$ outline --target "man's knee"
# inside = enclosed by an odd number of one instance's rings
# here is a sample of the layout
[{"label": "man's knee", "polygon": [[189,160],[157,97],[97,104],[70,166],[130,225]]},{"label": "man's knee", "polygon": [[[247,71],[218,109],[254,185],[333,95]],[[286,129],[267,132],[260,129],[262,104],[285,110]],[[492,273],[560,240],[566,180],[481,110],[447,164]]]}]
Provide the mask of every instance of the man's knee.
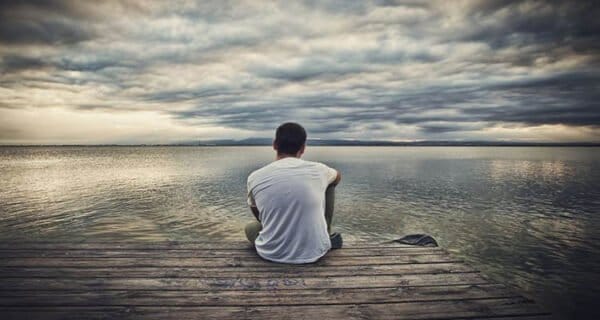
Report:
[{"label": "man's knee", "polygon": [[261,223],[257,221],[255,221],[248,223],[245,227],[245,233],[248,240],[253,244],[259,233],[262,229],[262,227]]}]

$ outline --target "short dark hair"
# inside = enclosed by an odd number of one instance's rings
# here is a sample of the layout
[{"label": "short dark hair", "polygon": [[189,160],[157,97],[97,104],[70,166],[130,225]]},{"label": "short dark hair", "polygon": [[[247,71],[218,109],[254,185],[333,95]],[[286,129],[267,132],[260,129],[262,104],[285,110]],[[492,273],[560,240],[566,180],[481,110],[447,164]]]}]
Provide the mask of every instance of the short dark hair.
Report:
[{"label": "short dark hair", "polygon": [[288,122],[279,126],[276,130],[276,134],[274,143],[277,149],[278,154],[289,154],[293,155],[299,152],[303,145],[305,144],[307,136],[305,129],[297,123]]}]

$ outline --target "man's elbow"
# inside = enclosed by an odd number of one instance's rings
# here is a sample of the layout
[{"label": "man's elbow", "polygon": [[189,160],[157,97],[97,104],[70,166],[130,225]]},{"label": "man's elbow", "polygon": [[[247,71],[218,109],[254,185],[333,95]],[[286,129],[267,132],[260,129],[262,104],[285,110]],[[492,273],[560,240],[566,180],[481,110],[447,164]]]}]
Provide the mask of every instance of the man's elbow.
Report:
[{"label": "man's elbow", "polygon": [[342,177],[340,172],[338,170],[337,173],[335,180],[331,183],[334,185],[337,185],[341,180]]}]

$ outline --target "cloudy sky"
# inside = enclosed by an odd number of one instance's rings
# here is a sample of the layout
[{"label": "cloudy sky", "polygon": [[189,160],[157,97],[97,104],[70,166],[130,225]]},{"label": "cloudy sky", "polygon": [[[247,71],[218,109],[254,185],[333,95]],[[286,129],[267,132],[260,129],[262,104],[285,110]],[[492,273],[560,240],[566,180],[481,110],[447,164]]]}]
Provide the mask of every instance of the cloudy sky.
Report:
[{"label": "cloudy sky", "polygon": [[600,141],[600,9],[597,1],[332,1],[215,1],[120,1],[0,1],[0,144],[61,143],[161,143],[218,138],[270,137],[278,124],[289,120],[304,123],[311,137],[368,139],[425,140]]}]

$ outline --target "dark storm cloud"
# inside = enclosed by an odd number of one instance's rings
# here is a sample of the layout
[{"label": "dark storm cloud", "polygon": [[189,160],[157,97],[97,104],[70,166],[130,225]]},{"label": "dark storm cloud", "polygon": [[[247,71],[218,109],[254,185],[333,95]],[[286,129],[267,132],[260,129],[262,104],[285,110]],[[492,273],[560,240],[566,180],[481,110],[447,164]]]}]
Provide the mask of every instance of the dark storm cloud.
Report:
[{"label": "dark storm cloud", "polygon": [[8,55],[3,57],[0,61],[0,72],[5,73],[11,73],[31,69],[41,69],[49,66],[48,62],[43,59],[29,57],[16,55]]},{"label": "dark storm cloud", "polygon": [[508,108],[496,108],[492,110],[479,111],[479,115],[485,120],[501,122],[513,122],[524,123],[532,125],[551,124],[565,124],[575,126],[587,125],[592,126],[597,126],[600,122],[600,115],[598,111],[598,106],[592,103],[586,104],[574,107],[541,107],[534,109],[523,110],[523,108],[512,107]]},{"label": "dark storm cloud", "polygon": [[[488,121],[492,123],[516,122],[531,125],[554,124],[562,124],[574,126],[596,126],[600,124],[600,77],[597,73],[582,72],[564,74],[538,79],[531,79],[481,86],[430,87],[412,94],[400,92],[392,95],[379,96],[364,104],[348,103],[347,105],[355,109],[342,117],[349,122],[363,121],[392,120],[399,124],[425,124],[420,127],[427,133],[440,133],[460,130],[461,123],[472,121]],[[445,108],[456,112],[451,115],[422,115],[428,111],[438,111]],[[457,123],[452,125],[428,125],[429,122],[448,122],[449,120]],[[502,102],[489,103],[489,100],[501,98]],[[323,99],[322,104],[327,105],[327,99]],[[379,107],[378,111],[370,109],[374,107]]]},{"label": "dark storm cloud", "polygon": [[600,8],[600,4],[596,1],[495,1],[481,0],[469,9],[468,21],[475,25],[471,32],[467,32],[462,39],[487,42],[495,49],[508,46],[530,44],[551,46],[566,45],[575,46],[580,50],[590,50],[595,51],[600,49],[600,21],[597,17]]},{"label": "dark storm cloud", "polygon": [[388,52],[384,52],[370,49],[366,50],[347,51],[335,54],[326,59],[319,57],[310,57],[294,65],[280,67],[267,65],[263,66],[253,66],[249,71],[259,77],[270,78],[292,81],[303,81],[315,79],[320,79],[326,81],[331,81],[347,75],[354,75],[373,70],[375,65],[392,65],[400,63],[415,62],[433,62],[441,60],[441,58],[425,51],[414,53],[409,53],[399,50]]},{"label": "dark storm cloud", "polygon": [[33,57],[14,55],[6,55],[0,59],[0,71],[7,73],[13,73],[27,70],[44,69],[51,68],[55,70],[74,71],[94,72],[111,67],[126,66],[128,65],[112,60],[103,60],[87,61],[83,62],[79,61],[75,61],[63,58],[55,61],[38,57]]},{"label": "dark storm cloud", "polygon": [[600,75],[595,73],[583,72],[562,74],[547,78],[539,79],[531,79],[492,86],[488,88],[490,95],[499,95],[509,97],[509,102],[492,108],[472,108],[465,110],[466,113],[475,116],[480,119],[498,122],[515,122],[533,125],[550,124],[563,124],[575,126],[600,126]]},{"label": "dark storm cloud", "polygon": [[[170,4],[139,0],[95,2],[58,1],[0,2],[0,109],[13,110],[61,106],[82,113],[98,112],[119,114],[151,111],[173,120],[179,128],[210,126],[248,130],[250,134],[270,131],[280,122],[290,120],[303,122],[312,133],[325,137],[332,135],[371,138],[443,139],[449,137],[468,139],[493,127],[527,128],[544,125],[563,125],[575,129],[586,128],[597,132],[600,125],[600,26],[598,2],[592,1],[303,1],[293,2],[183,1]],[[12,129],[11,137],[22,131]]]},{"label": "dark storm cloud", "polygon": [[219,102],[225,102],[223,98],[227,97],[236,96],[241,92],[239,91],[233,91],[229,89],[221,87],[216,87],[212,88],[200,88],[196,90],[187,90],[165,91],[144,95],[144,98],[149,101],[165,103],[187,101],[194,101],[200,99],[217,98],[221,98]]},{"label": "dark storm cloud", "polygon": [[28,45],[43,44],[51,45],[64,44],[71,44],[94,38],[94,33],[85,23],[85,19],[91,18],[93,10],[88,10],[74,1],[0,1],[0,44],[24,44]]},{"label": "dark storm cloud", "polygon": [[69,22],[47,21],[38,21],[36,22],[15,20],[3,16],[0,25],[0,42],[8,44],[69,44],[91,39],[93,35],[88,32],[80,29],[80,26]]},{"label": "dark storm cloud", "polygon": [[459,131],[463,131],[464,129],[463,127],[454,125],[421,125],[421,130],[427,133],[434,134],[452,132]]},{"label": "dark storm cloud", "polygon": [[349,74],[354,74],[361,71],[361,66],[338,65],[316,61],[307,61],[297,66],[281,68],[268,66],[260,69],[254,69],[253,73],[260,77],[277,79],[291,81],[303,81],[313,79],[332,79]]},{"label": "dark storm cloud", "polygon": [[[433,134],[466,130],[473,130],[472,126],[462,124],[477,121],[487,121],[491,123],[518,123],[530,125],[555,124],[563,124],[573,126],[596,126],[600,124],[600,76],[588,73],[563,74],[548,78],[509,82],[484,86],[433,87],[420,90],[414,93],[402,92],[373,92],[367,101],[360,102],[353,99],[336,96],[336,93],[296,96],[290,99],[263,101],[255,105],[245,105],[238,107],[220,107],[204,108],[199,112],[182,112],[177,115],[183,118],[196,118],[215,117],[220,124],[254,130],[267,130],[272,128],[275,123],[285,120],[286,111],[302,109],[309,115],[312,111],[325,110],[336,106],[348,108],[348,112],[337,115],[327,112],[323,116],[313,115],[309,119],[317,122],[332,119],[344,121],[345,125],[325,126],[318,128],[317,133],[338,131],[355,123],[376,123],[380,121],[390,121],[402,125],[419,125],[423,132]],[[427,115],[427,111],[439,111],[444,109],[455,111],[452,115]],[[503,102],[483,107],[490,98],[503,98]],[[452,125],[430,125],[431,122],[456,122]],[[470,107],[468,103],[476,103]]]}]

